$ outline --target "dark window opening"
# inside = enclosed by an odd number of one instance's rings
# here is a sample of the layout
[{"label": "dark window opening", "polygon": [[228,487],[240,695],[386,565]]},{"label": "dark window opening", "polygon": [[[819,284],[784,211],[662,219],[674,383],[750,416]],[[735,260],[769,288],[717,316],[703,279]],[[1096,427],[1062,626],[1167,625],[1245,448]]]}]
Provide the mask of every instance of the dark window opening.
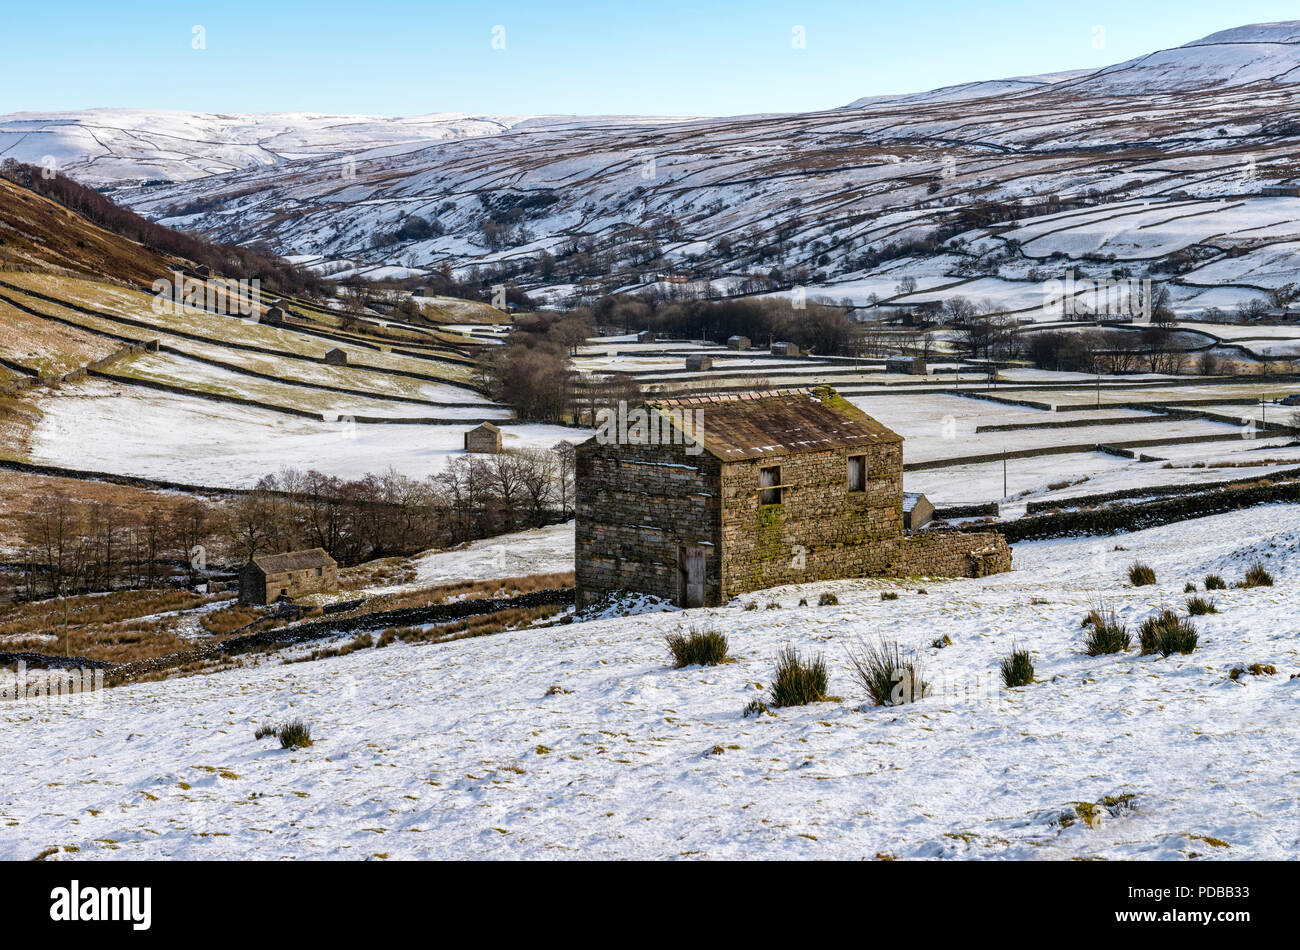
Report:
[{"label": "dark window opening", "polygon": [[782,500],[781,469],[778,465],[760,469],[759,483],[760,487],[759,499],[760,505],[780,504]]}]

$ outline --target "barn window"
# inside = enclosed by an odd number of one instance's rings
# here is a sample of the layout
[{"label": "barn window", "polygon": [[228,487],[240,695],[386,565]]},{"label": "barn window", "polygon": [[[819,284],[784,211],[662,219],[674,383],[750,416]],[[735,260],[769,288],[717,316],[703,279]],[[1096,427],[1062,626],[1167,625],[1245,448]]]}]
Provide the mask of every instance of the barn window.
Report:
[{"label": "barn window", "polygon": [[847,487],[849,492],[860,492],[866,490],[866,456],[850,456],[847,461]]},{"label": "barn window", "polygon": [[777,466],[760,468],[759,483],[760,487],[759,500],[760,505],[780,504],[782,500],[781,475],[781,468]]}]

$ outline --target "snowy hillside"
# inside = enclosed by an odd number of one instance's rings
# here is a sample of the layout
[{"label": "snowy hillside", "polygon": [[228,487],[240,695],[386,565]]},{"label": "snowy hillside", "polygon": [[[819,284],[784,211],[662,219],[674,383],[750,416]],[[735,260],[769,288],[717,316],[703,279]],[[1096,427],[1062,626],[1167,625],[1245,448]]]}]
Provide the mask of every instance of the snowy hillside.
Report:
[{"label": "snowy hillside", "polygon": [[[738,606],[595,621],[441,644],[364,649],[340,658],[254,668],[110,690],[98,704],[33,698],[0,704],[7,740],[0,748],[0,811],[7,823],[0,858],[25,859],[53,847],[65,858],[763,857],[874,858],[1289,858],[1300,846],[1293,768],[1300,662],[1294,631],[1300,508],[1276,505],[1114,537],[1017,544],[1014,573],[974,581],[924,582],[924,591],[886,581],[845,581],[763,592],[782,609],[748,612]],[[1161,606],[1181,607],[1183,585],[1215,572],[1234,582],[1256,558],[1273,570],[1278,586],[1215,591],[1221,613],[1194,618],[1202,643],[1191,655],[1087,657],[1081,651],[1080,617],[1103,596],[1131,626]],[[903,707],[870,707],[847,669],[846,650],[880,635],[917,651],[937,695]],[[835,700],[746,719],[741,711],[770,678],[774,655],[787,644],[826,656]],[[661,635],[694,625],[726,632],[735,664],[670,670]],[[257,726],[294,717],[310,721],[315,745],[289,753],[252,735]],[[1003,691],[996,665],[1015,643],[1032,651],[1035,683]],[[1160,581],[1154,587],[1128,588],[1121,576],[1135,557],[1152,564]],[[824,589],[838,593],[839,606],[797,607]],[[1254,663],[1276,666],[1276,674],[1229,676]],[[929,642],[946,634],[953,645],[937,650]]]},{"label": "snowy hillside", "polygon": [[547,116],[491,116],[445,113],[408,117],[389,117],[280,113],[233,115],[139,109],[94,109],[82,111],[45,113],[29,112],[0,116],[0,159],[11,158],[32,164],[44,164],[52,158],[59,170],[90,185],[114,185],[132,181],[184,181],[304,159],[336,160],[382,149],[395,152],[460,138],[494,135],[515,127],[535,128],[580,123],[586,125],[622,122],[619,118]]}]

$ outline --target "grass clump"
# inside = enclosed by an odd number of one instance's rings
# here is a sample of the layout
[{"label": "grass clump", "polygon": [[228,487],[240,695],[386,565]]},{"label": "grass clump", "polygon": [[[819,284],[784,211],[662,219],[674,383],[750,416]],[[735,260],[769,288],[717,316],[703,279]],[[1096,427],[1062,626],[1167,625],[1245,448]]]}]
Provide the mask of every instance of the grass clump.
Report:
[{"label": "grass clump", "polygon": [[1014,688],[1031,684],[1034,676],[1034,670],[1028,650],[1013,646],[1013,650],[1007,657],[1003,658],[1000,664],[1000,670],[1004,685],[1008,688]]},{"label": "grass clump", "polygon": [[1251,588],[1263,586],[1273,586],[1274,581],[1272,575],[1265,568],[1261,562],[1256,561],[1248,569],[1243,580],[1237,585],[1242,588]]},{"label": "grass clump", "polygon": [[881,640],[873,645],[863,645],[859,654],[849,653],[849,659],[855,675],[875,706],[901,705],[919,700],[930,694],[930,684],[922,677],[919,665],[914,657],[904,655],[898,642]]},{"label": "grass clump", "polygon": [[1139,637],[1141,653],[1145,655],[1161,654],[1165,658],[1175,653],[1186,654],[1195,650],[1198,644],[1198,635],[1194,626],[1187,620],[1178,616],[1174,611],[1167,609],[1145,619],[1141,624]]},{"label": "grass clump", "polygon": [[881,601],[889,601],[898,600],[899,596],[896,592],[890,591],[885,591],[881,593]]},{"label": "grass clump", "polygon": [[1189,615],[1195,616],[1218,613],[1219,612],[1215,602],[1198,596],[1193,596],[1186,599],[1186,605]]},{"label": "grass clump", "polygon": [[1197,589],[1195,582],[1186,582],[1184,589],[1184,593],[1192,594],[1196,593]]},{"label": "grass clump", "polygon": [[673,660],[673,667],[678,668],[694,665],[708,666],[721,664],[728,659],[728,644],[726,636],[716,631],[692,628],[688,634],[677,633],[668,635],[665,639]]},{"label": "grass clump", "polygon": [[264,723],[255,730],[254,736],[255,740],[260,740],[264,738],[277,736],[278,731],[278,727],[269,723]]},{"label": "grass clump", "polygon": [[1090,627],[1085,646],[1085,652],[1090,656],[1108,655],[1127,651],[1132,645],[1132,637],[1126,625],[1119,618],[1114,608],[1101,606],[1093,609],[1085,620],[1085,625]]},{"label": "grass clump", "polygon": [[1254,676],[1267,676],[1276,675],[1277,671],[1275,666],[1271,664],[1266,664],[1254,663],[1247,667],[1236,667],[1231,670],[1229,677],[1233,682],[1237,681],[1243,676],[1248,674]]},{"label": "grass clump", "polygon": [[1206,590],[1224,590],[1227,586],[1222,577],[1218,575],[1212,574],[1205,577],[1204,585]]},{"label": "grass clump", "polygon": [[818,602],[818,606],[831,606],[840,604],[835,594],[827,592],[820,595]]},{"label": "grass clump", "polygon": [[1136,562],[1130,566],[1128,573],[1130,583],[1134,586],[1146,586],[1155,584],[1157,581],[1155,572],[1150,566],[1139,562]]},{"label": "grass clump", "polygon": [[772,705],[778,707],[797,706],[825,700],[827,696],[827,671],[823,657],[819,654],[806,663],[802,660],[797,650],[787,646],[778,656],[777,664],[770,690]]},{"label": "grass clump", "polygon": [[295,719],[281,726],[276,732],[283,750],[309,747],[314,743],[311,734],[311,726],[299,719]]}]

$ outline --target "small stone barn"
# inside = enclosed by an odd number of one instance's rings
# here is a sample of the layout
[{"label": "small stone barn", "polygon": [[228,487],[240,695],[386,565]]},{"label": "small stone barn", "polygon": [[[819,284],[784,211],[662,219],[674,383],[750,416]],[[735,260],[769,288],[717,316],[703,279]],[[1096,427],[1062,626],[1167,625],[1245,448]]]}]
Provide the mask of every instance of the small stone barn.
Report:
[{"label": "small stone barn", "polygon": [[933,520],[935,511],[934,506],[924,494],[905,492],[903,496],[903,506],[904,528],[909,531],[917,530]]},{"label": "small stone barn", "polygon": [[501,452],[502,446],[502,434],[500,428],[489,422],[485,422],[466,432],[464,438],[465,451],[476,453],[497,454]]},{"label": "small stone barn", "polygon": [[331,365],[344,366],[348,365],[348,355],[344,349],[336,347],[328,350],[324,356],[324,362]]},{"label": "small stone barn", "polygon": [[803,355],[798,345],[790,342],[774,342],[771,347],[771,352],[773,356],[790,357],[799,357]]},{"label": "small stone barn", "polygon": [[685,370],[694,372],[707,371],[712,368],[713,362],[712,357],[700,354],[693,354],[687,356],[685,360]]},{"label": "small stone barn", "polygon": [[283,325],[285,321],[285,313],[283,309],[278,306],[272,306],[266,311],[261,320],[262,323],[275,326]]},{"label": "small stone barn", "polygon": [[321,548],[302,551],[255,557],[239,571],[240,592],[239,599],[240,604],[265,605],[273,603],[282,596],[292,599],[311,593],[337,590],[337,562]]},{"label": "small stone barn", "polygon": [[636,341],[643,344],[656,342],[656,337],[654,331],[641,331],[636,334]]},{"label": "small stone barn", "polygon": [[900,373],[923,376],[927,375],[928,369],[926,361],[922,357],[902,356],[893,356],[886,358],[886,372]]},{"label": "small stone barn", "polygon": [[751,349],[751,340],[747,336],[735,335],[728,338],[727,343],[727,347],[732,350],[742,351]]},{"label": "small stone barn", "polygon": [[718,605],[751,591],[778,585],[867,576],[981,576],[1010,568],[1010,551],[1001,535],[930,532],[904,537],[901,437],[827,388],[804,389],[704,396],[654,402],[604,425],[576,450],[576,586],[579,607],[618,590],[658,595],[682,606]]}]

